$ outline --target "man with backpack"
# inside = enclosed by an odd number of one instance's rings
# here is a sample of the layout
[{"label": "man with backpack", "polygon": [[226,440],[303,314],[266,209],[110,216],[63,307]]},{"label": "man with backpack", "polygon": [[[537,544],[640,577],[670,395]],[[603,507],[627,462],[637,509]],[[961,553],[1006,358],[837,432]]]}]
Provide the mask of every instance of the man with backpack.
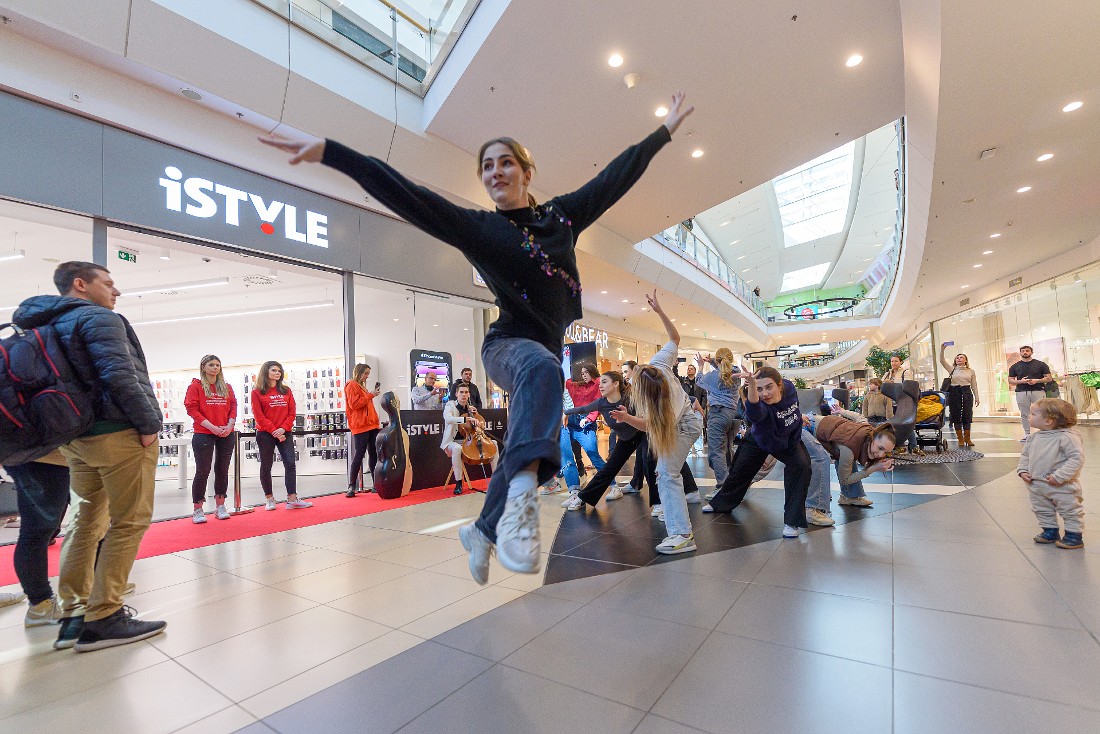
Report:
[{"label": "man with backpack", "polygon": [[[71,485],[78,505],[62,549],[58,594],[62,607],[61,627],[55,649],[73,648],[82,652],[131,643],[161,633],[167,623],[139,620],[121,602],[138,548],[152,517],[155,469],[158,455],[157,436],[162,427],[162,416],[151,386],[143,352],[135,332],[125,318],[113,311],[119,293],[107,268],[88,262],[64,262],[56,268],[53,281],[61,296],[35,296],[24,301],[13,315],[14,324],[26,330],[37,329],[57,338],[68,365],[92,395],[94,422],[86,432],[60,448],[71,471]],[[96,553],[100,539],[104,539],[97,564]]]}]

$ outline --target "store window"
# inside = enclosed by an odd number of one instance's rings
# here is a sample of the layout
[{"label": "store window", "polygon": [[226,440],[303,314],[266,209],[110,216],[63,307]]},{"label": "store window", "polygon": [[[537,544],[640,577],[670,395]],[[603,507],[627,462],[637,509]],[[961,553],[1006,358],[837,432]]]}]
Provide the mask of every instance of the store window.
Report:
[{"label": "store window", "polygon": [[92,260],[92,219],[18,203],[0,200],[0,312],[0,324],[9,321],[18,304],[26,298],[37,295],[58,295],[52,279],[55,268],[59,263],[73,260],[88,261]]}]

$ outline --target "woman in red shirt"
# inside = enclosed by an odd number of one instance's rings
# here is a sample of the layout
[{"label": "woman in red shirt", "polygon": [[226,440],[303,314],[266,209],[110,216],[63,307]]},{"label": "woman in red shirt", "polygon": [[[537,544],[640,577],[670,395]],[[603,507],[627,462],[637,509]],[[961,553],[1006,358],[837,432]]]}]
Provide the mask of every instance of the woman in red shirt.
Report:
[{"label": "woman in red shirt", "polygon": [[193,523],[200,524],[207,522],[203,507],[209,475],[213,462],[216,506],[215,515],[219,520],[229,520],[230,514],[225,505],[228,486],[228,473],[236,443],[234,427],[237,410],[236,400],[232,387],[225,382],[220,359],[215,355],[205,355],[200,362],[200,377],[193,380],[186,392],[184,402],[185,409],[194,422],[192,448],[195,458],[196,468],[192,486],[192,497],[194,506]]},{"label": "woman in red shirt", "polygon": [[260,468],[260,482],[266,498],[265,510],[277,510],[277,505],[272,492],[272,477],[271,472],[275,450],[279,451],[284,467],[284,480],[288,498],[286,504],[286,509],[301,509],[311,507],[313,503],[298,499],[296,491],[296,476],[295,453],[292,431],[296,413],[296,406],[292,391],[282,382],[285,372],[281,364],[276,361],[267,361],[262,365],[255,389],[251,392],[251,405],[256,424],[256,435]]},{"label": "woman in red shirt", "polygon": [[373,391],[367,389],[366,384],[371,372],[371,367],[363,362],[354,366],[351,380],[345,385],[345,396],[348,427],[351,434],[351,459],[346,497],[354,498],[357,492],[359,475],[361,470],[364,454],[368,454],[368,473],[372,472],[377,460],[376,449],[376,439],[381,426],[373,401],[380,393],[380,384],[376,383]]},{"label": "woman in red shirt", "polygon": [[[604,468],[605,462],[598,450],[598,437],[596,431],[596,421],[599,415],[598,411],[594,411],[584,416],[575,415],[565,417],[565,424],[568,429],[578,471],[583,476],[586,472],[577,445],[583,448],[596,472]],[[582,363],[579,369],[580,383],[567,378],[565,386],[575,407],[585,405],[598,401],[601,396],[599,386],[599,373],[597,367],[590,363]],[[613,480],[612,486],[618,486]]]}]

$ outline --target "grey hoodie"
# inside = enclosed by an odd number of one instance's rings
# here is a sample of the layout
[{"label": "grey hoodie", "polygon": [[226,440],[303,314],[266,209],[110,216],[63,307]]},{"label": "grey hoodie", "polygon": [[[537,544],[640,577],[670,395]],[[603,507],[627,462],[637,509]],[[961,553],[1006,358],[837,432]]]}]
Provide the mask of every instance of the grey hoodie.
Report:
[{"label": "grey hoodie", "polygon": [[1079,434],[1073,427],[1059,429],[1033,431],[1025,443],[1017,469],[1018,474],[1028,472],[1035,480],[1044,481],[1048,475],[1052,475],[1062,484],[1069,483],[1078,477],[1084,465],[1083,443]]}]

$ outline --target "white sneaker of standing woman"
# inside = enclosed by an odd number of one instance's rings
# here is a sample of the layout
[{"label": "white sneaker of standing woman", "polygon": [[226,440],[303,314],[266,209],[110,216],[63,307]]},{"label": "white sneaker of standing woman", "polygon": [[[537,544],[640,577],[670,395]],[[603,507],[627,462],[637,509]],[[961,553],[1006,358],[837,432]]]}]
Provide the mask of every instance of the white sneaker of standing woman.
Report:
[{"label": "white sneaker of standing woman", "polygon": [[508,499],[496,529],[497,536],[496,551],[498,559],[505,568],[515,573],[533,574],[539,572],[541,547],[540,541],[537,488],[532,488],[516,497]]}]

